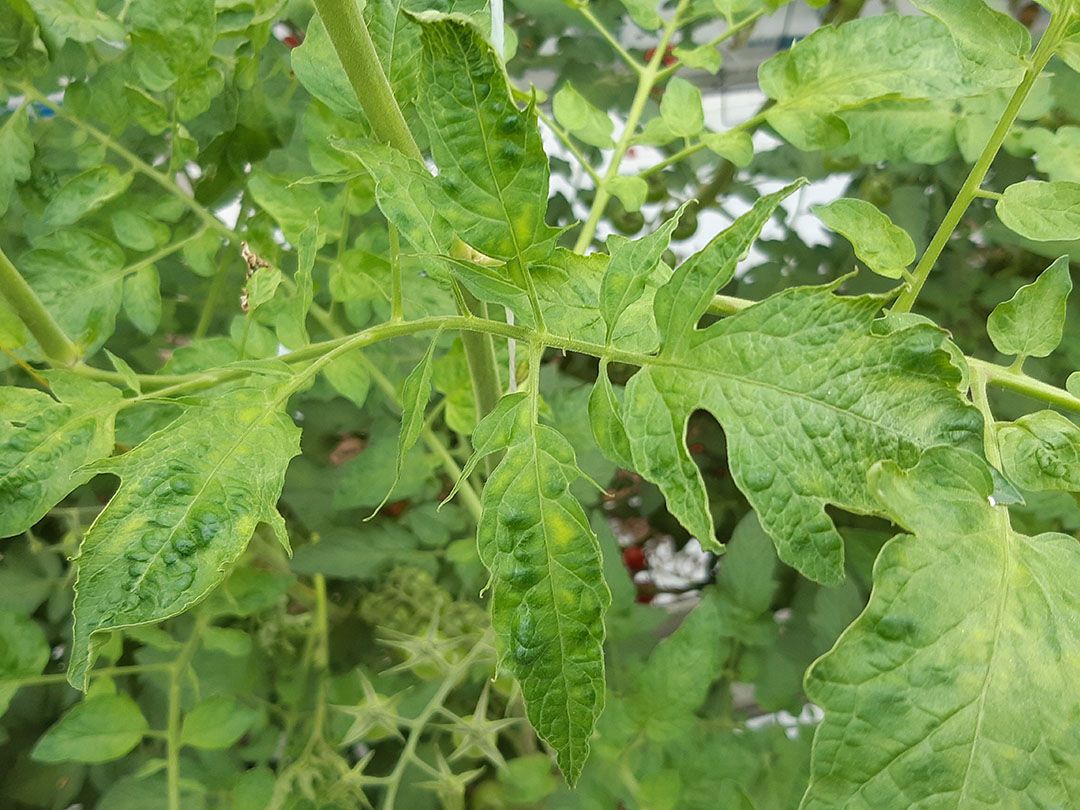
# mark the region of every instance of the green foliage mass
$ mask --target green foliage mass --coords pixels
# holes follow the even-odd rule
[[[1073,806],[1080,791],[1078,580],[1080,576],[1080,337],[1072,277],[1080,246],[1080,8],[1071,0],[1045,4],[1032,25],[979,0],[917,0],[915,13],[862,16],[863,2],[808,3],[823,25],[759,65],[760,111],[714,131],[714,74],[787,3],[771,0],[575,0],[569,3],[466,0],[9,0],[0,6],[0,767],[0,807],[490,810]],[[819,180],[843,193],[812,207],[825,237],[808,240],[801,200]]]

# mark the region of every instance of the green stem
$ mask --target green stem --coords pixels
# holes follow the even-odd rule
[[[746,28],[750,26],[767,13],[765,9],[759,9],[736,23],[730,26],[723,32],[700,47],[717,47],[727,40],[733,37]],[[659,74],[659,79],[663,80],[675,72],[683,66],[680,60],[666,67]]]
[[[408,156],[422,161],[423,157],[408,127],[379,59],[365,22],[354,0],[315,0],[315,4],[347,76],[377,137]],[[478,417],[485,415],[501,395],[493,346],[490,336],[463,333],[462,338],[477,400]],[[469,306],[461,314],[486,315],[466,292],[464,299]]]
[[[482,641],[475,645],[465,657],[447,672],[439,687],[421,712],[411,721],[409,734],[406,740],[405,746],[392,772],[386,779],[386,789],[381,806],[382,810],[394,810],[397,793],[408,766],[420,763],[427,765],[416,757],[416,748],[429,721],[442,707],[450,693],[467,674],[486,647],[486,642]]]
[[[984,453],[988,462],[999,471],[1002,469],[1002,462],[996,434],[995,421],[990,406],[987,394],[987,376],[980,370],[972,369],[971,394],[973,402],[982,415],[984,422]]]
[[[315,0],[315,5],[346,74],[377,137],[410,157],[422,160],[422,155],[405,120],[379,59],[368,29],[355,0]]]
[[[914,278],[904,289],[891,308],[890,312],[903,313],[911,310],[933,267],[963,216],[976,196],[1002,144],[1037,78],[1049,60],[1064,34],[1071,16],[1062,12],[1054,16],[1031,58],[1022,80],[1013,93],[986,144],[912,274]]]
[[[47,358],[58,365],[66,366],[71,365],[79,359],[80,352],[77,346],[69,339],[30,286],[15,267],[4,252],[0,249],[0,294],[16,313],[38,343]]]
[[[1080,413],[1080,399],[1065,390],[1033,378],[1024,373],[1018,373],[1011,369],[972,357],[966,357],[967,361],[972,370],[980,375],[991,385],[1013,391],[1047,403],[1063,410]]]
[[[171,661],[163,663],[107,667],[94,670],[89,673],[89,678],[131,676],[153,672],[169,671],[172,667]],[[0,678],[0,688],[61,684],[70,686],[66,673],[55,673],[19,678]]]
[[[181,810],[180,778],[181,716],[182,708],[181,701],[182,681],[186,674],[192,658],[197,649],[200,635],[207,622],[202,615],[196,614],[195,623],[189,636],[172,665],[168,690],[168,714],[166,734],[166,769],[168,810]]]
[[[636,72],[640,74],[644,69],[640,62],[627,52],[619,42],[607,28],[591,11],[586,4],[576,4],[575,7],[592,26],[608,43],[624,62]]]
[[[610,197],[609,184],[618,175],[621,162],[629,148],[652,91],[661,72],[662,60],[671,39],[677,29],[682,14],[690,0],[680,0],[671,18],[665,26],[664,31],[652,57],[640,74],[636,92],[631,104],[623,131],[613,153],[610,164],[596,193],[590,212],[574,246],[574,253],[583,253],[591,243]]]

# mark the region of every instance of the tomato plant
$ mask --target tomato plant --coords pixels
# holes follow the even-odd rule
[[[1071,807],[1080,793],[1077,582],[1080,578],[1080,346],[1070,272],[1080,255],[1080,3],[1048,0],[1014,18],[981,0],[916,0],[917,13],[861,16],[863,2],[810,3],[822,25],[759,65],[760,110],[723,129],[703,103],[726,56],[785,14],[783,0],[545,0],[533,3],[472,0],[5,0],[0,14],[0,522],[0,796],[5,807],[192,808],[598,808]]]

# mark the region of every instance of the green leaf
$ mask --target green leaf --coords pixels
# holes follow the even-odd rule
[[[701,250],[682,263],[667,282],[655,293],[654,308],[657,325],[662,337],[664,353],[673,352],[684,344],[711,302],[714,295],[732,279],[738,262],[746,255],[764,225],[784,200],[807,181],[801,179],[778,191],[758,199],[750,210],[729,227],[717,235]]]
[[[272,300],[282,280],[282,272],[275,267],[257,267],[251,274],[247,281],[248,303],[250,313]]]
[[[405,455],[419,440],[424,424],[426,407],[431,395],[431,381],[434,352],[440,333],[437,332],[431,341],[422,359],[406,378],[402,386],[401,396],[402,418],[398,444],[398,458],[395,470],[395,484],[401,468],[401,462]]]
[[[67,678],[75,688],[85,689],[93,656],[93,635],[102,631],[160,621],[188,610],[223,580],[229,566],[240,556],[259,522],[269,523],[282,543],[288,545],[283,522],[276,508],[288,460],[299,452],[299,431],[283,411],[289,390],[265,386],[232,387],[189,407],[176,421],[121,456],[94,464],[92,472],[110,472],[121,478],[120,487],[86,534],[78,556],[72,651]]]
[[[692,137],[701,132],[704,126],[704,117],[700,90],[688,81],[676,76],[671,79],[664,90],[660,105],[661,116],[669,131],[677,137],[687,138]]]
[[[297,269],[294,277],[295,291],[288,308],[287,326],[283,326],[280,319],[278,323],[278,330],[285,336],[281,339],[292,348],[307,345],[310,341],[306,325],[307,319],[314,300],[314,292],[313,271],[318,252],[319,236],[319,224],[317,219],[301,233],[297,249]]]
[[[998,351],[1006,355],[1044,357],[1052,353],[1061,342],[1065,323],[1067,299],[1072,287],[1068,255],[1057,258],[1034,282],[1020,288],[1010,299],[997,305],[987,319],[987,332]]]
[[[76,761],[90,763],[107,762],[121,758],[137,746],[148,729],[148,724],[137,704],[127,694],[104,694],[86,699],[69,709],[38,741],[31,754],[32,758],[40,762]]]
[[[184,718],[181,733],[181,744],[207,750],[219,750],[231,747],[248,731],[256,718],[255,711],[240,703],[234,697],[223,695],[214,695],[200,702]]]
[[[673,51],[674,56],[680,61],[689,67],[699,69],[714,74],[718,72],[723,60],[722,54],[716,46],[707,44],[691,48],[676,47]]]
[[[728,160],[736,166],[742,168],[748,166],[753,158],[753,144],[751,136],[746,132],[739,130],[730,130],[723,133],[706,132],[702,134],[701,141],[709,150]]]
[[[141,267],[137,272],[125,277],[123,285],[123,310],[131,322],[142,334],[150,335],[157,331],[161,321],[162,306],[159,275],[156,267],[152,264]]]
[[[915,259],[916,252],[914,243],[906,231],[892,223],[888,216],[871,203],[859,199],[841,198],[827,204],[813,206],[812,211],[826,226],[851,242],[856,255],[871,271],[887,278],[898,279],[902,277],[907,268]]]
[[[949,101],[898,99],[887,98],[838,113],[838,117],[846,128],[850,138],[839,150],[841,154],[850,154],[867,164],[883,161],[906,161],[931,165],[941,163],[957,152],[956,130],[958,118],[954,103]],[[985,143],[985,137],[979,148]]]
[[[344,201],[338,198],[331,202],[325,199],[313,185],[291,185],[284,178],[272,175],[259,166],[248,178],[248,190],[252,197],[279,225],[286,239],[293,244],[297,244],[305,230],[309,227],[316,212],[322,222],[335,222],[340,216],[340,206]],[[320,229],[318,247],[327,238],[327,234]]]
[[[1031,43],[1030,33],[1020,22],[1005,14],[990,8],[984,0],[913,0],[917,8],[946,26],[964,57],[1003,86],[1018,84],[1022,76]]]
[[[530,722],[544,741],[554,749],[559,766],[571,786],[576,782],[589,752],[590,738],[604,703],[603,617],[611,598],[603,577],[599,544],[582,509],[568,488],[579,475],[573,449],[560,432],[534,422],[527,401],[518,396],[500,410],[490,427],[476,428],[485,449],[509,441],[508,449],[485,486],[482,497],[483,512],[476,531],[480,558],[491,573],[491,607],[500,665],[520,682]]]
[[[170,231],[167,225],[145,214],[129,209],[114,212],[110,218],[113,232],[119,242],[130,249],[143,252],[152,250],[165,244],[169,239]]]
[[[42,673],[50,657],[50,647],[41,629],[32,618],[16,613],[0,610],[0,718],[5,713],[19,687],[18,683],[11,682],[34,677]]]
[[[1029,180],[1007,186],[995,209],[1002,223],[1011,230],[1025,238],[1037,241],[1080,240],[1080,183],[1065,181],[1050,182]]]
[[[601,148],[611,148],[614,144],[612,140],[613,122],[605,111],[597,108],[576,90],[568,81],[555,93],[552,102],[554,116],[559,123],[584,143]]]
[[[1048,409],[1025,415],[1013,422],[996,425],[997,438],[1005,473],[1019,486],[1028,490],[1059,490],[1080,492],[1080,427],[1059,413]]]
[[[113,41],[123,41],[125,33],[121,25],[98,10],[94,0],[27,0],[37,17],[47,38],[59,45],[66,40],[88,43],[100,38]]]
[[[887,14],[818,29],[785,52],[779,53],[762,64],[758,74],[761,91],[778,102],[766,114],[767,122],[794,146],[805,150],[831,148],[844,144],[848,137],[847,127],[837,114],[877,99],[952,99],[976,95],[998,86],[1001,76],[986,75],[962,57],[947,29],[935,20],[923,17]]]
[[[334,49],[321,17],[317,13],[311,17],[302,44],[291,51],[291,65],[297,79],[309,93],[338,115],[351,120],[364,120],[363,109]]]
[[[333,144],[336,148],[358,158],[376,181],[376,197],[379,207],[389,222],[396,226],[403,237],[417,252],[432,255],[449,254],[454,241],[455,233],[441,212],[445,208],[442,191],[437,181],[422,163],[406,156],[397,150],[371,141],[338,142]]]
[[[354,403],[358,407],[363,407],[369,393],[371,384],[371,373],[366,359],[360,351],[353,351],[336,357],[326,364],[322,370],[326,378],[337,392]]]
[[[882,550],[874,567],[874,587],[868,607],[827,655],[817,661],[807,674],[807,695],[826,712],[814,740],[811,781],[802,806],[808,810],[849,806],[905,807],[946,803],[954,807],[997,806],[1068,806],[1080,790],[1080,772],[1068,765],[1078,756],[1074,719],[1080,709],[1073,684],[1080,655],[1080,631],[1071,616],[1080,569],[1080,550],[1074,538],[1059,534],[1021,535],[1011,528],[1006,508],[989,503],[994,482],[984,462],[970,454],[944,447],[928,450],[914,469],[906,471],[891,461],[876,465],[870,473],[871,488],[900,523],[915,535],[894,537]]]
[[[865,486],[865,469],[883,457],[911,464],[923,449],[940,443],[981,446],[981,417],[958,393],[960,375],[944,350],[945,334],[929,324],[918,323],[888,334],[877,334],[872,324],[883,299],[875,296],[839,298],[824,288],[792,288],[689,336],[659,364],[645,368],[633,376],[626,388],[624,417],[637,472],[660,486],[672,514],[705,546],[716,548],[708,498],[699,470],[689,455],[684,436],[688,415],[701,408],[713,414],[726,431],[731,474],[775,542],[781,559],[808,577],[824,583],[839,583],[843,577],[843,543],[824,507],[828,502],[855,513],[881,512]]]
[[[607,360],[601,360],[600,369],[589,399],[588,408],[591,427],[597,443],[605,455],[621,467],[628,469],[633,468],[632,454],[622,415],[622,405],[615,393],[607,372]]]
[[[628,307],[642,296],[646,282],[668,247],[672,234],[688,204],[684,204],[662,225],[654,232],[635,241],[616,234],[608,236],[607,243],[610,259],[600,285],[599,301],[601,314],[607,327],[607,342],[610,342],[619,318]]]
[[[660,742],[668,742],[678,739],[695,721],[694,713],[704,703],[713,682],[720,677],[731,650],[731,640],[724,637],[724,621],[721,591],[714,586],[702,590],[701,599],[675,632],[659,644],[636,676],[635,692],[628,704],[630,714],[649,740]]]
[[[106,349],[104,350],[113,367],[121,377],[125,386],[137,395],[141,394],[141,386],[137,374],[134,370],[124,359]]]
[[[532,104],[522,112],[512,101],[506,76],[489,43],[469,24],[458,18],[428,12],[417,17],[422,26],[425,78],[421,112],[427,126],[434,158],[439,168],[438,180],[448,202],[442,213],[457,235],[465,242],[490,257],[521,262],[543,258],[551,253],[557,233],[544,222],[547,203],[549,170]]]
[[[0,388],[0,495],[0,537],[13,536],[29,529],[63,498],[94,475],[82,469],[84,465],[105,457],[112,452],[114,440],[114,419],[121,402],[121,391],[109,385],[86,380],[68,372],[52,371],[47,377],[57,401],[43,393],[29,389]]]
[[[34,143],[29,127],[27,110],[24,105],[10,115],[0,126],[0,217],[6,213],[17,184],[24,182],[31,177],[31,163],[35,150]]]
[[[647,31],[659,29],[663,21],[657,10],[659,0],[620,0],[634,22],[640,27]]]
[[[37,248],[22,254],[16,264],[43,304],[71,339],[89,353],[100,347],[113,332],[122,297],[123,251],[114,243],[94,233],[84,230],[64,230],[50,235],[48,248]]]
[[[639,176],[620,175],[613,178],[606,184],[610,193],[615,196],[627,211],[632,213],[638,211],[646,201],[648,190],[648,183]]]
[[[1080,126],[1061,126],[1053,132],[1040,128],[1033,127],[1022,134],[1024,145],[1035,149],[1034,159],[1038,170],[1047,175],[1050,181],[1065,181],[1080,182]]]
[[[734,529],[731,539],[725,546],[725,553],[719,562],[717,583],[730,601],[750,617],[756,617],[768,611],[778,584],[775,577],[777,558],[771,539],[763,529],[756,515],[752,511],[746,513]]]
[[[72,224],[87,214],[98,209],[127,190],[133,179],[133,173],[122,174],[116,167],[106,165],[90,169],[71,178],[59,189],[46,206],[42,216],[42,222],[47,225],[60,226]]]

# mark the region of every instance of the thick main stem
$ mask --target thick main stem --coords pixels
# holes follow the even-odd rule
[[[35,293],[4,252],[0,249],[0,297],[4,298],[36,340],[48,359],[58,365],[67,366],[76,362],[79,357],[79,349],[66,335]]]
[[[1062,12],[1054,17],[1039,43],[1019,85],[1015,89],[990,137],[912,274],[912,279],[899,296],[891,308],[893,313],[902,313],[910,311],[936,262],[971,203],[978,195],[980,187],[1031,89],[1059,43],[1071,16]]]
[[[315,0],[315,4],[344,70],[377,137],[408,156],[420,160],[424,159],[405,120],[379,58],[365,21],[354,0]],[[461,337],[474,388],[477,392],[477,417],[482,419],[502,394],[491,336],[472,332],[463,332]],[[467,307],[461,314],[481,315],[481,311],[469,304],[469,296],[464,296]]]

